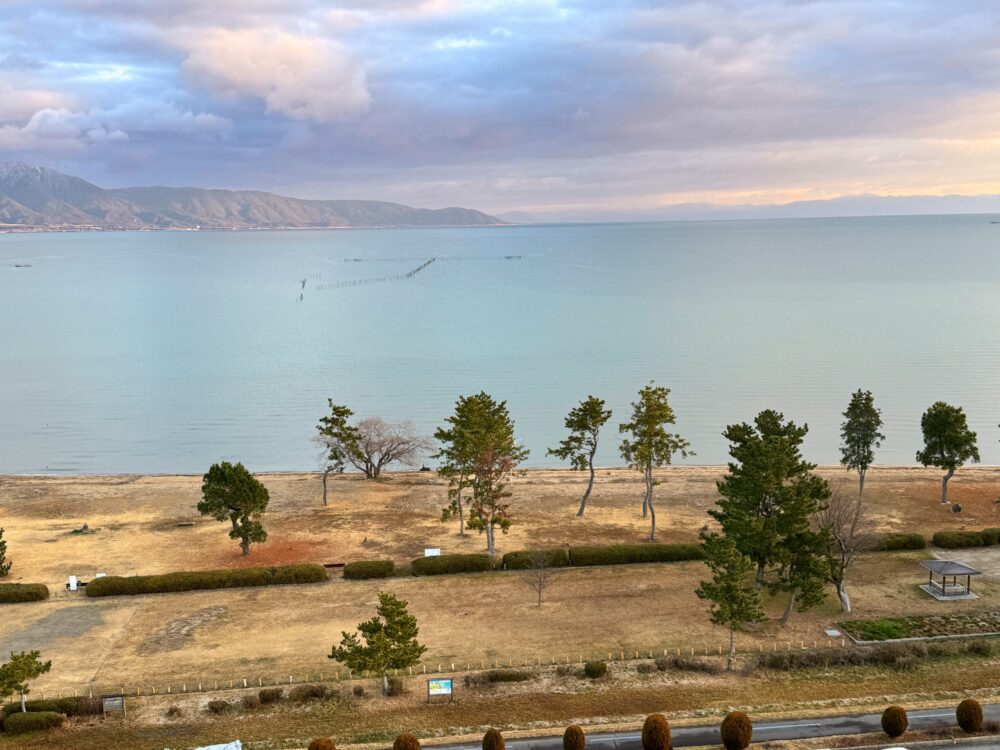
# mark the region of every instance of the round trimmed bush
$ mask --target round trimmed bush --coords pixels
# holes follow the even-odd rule
[[[208,702],[206,707],[209,712],[213,714],[220,714],[228,712],[232,707],[229,701],[220,699],[213,699]]]
[[[8,716],[4,721],[3,726],[6,733],[11,735],[46,730],[60,726],[65,719],[62,713],[47,711],[45,712],[36,712],[18,713]]]
[[[484,735],[482,745],[482,750],[504,750],[505,746],[504,740],[500,732],[494,728],[490,727]]]
[[[329,738],[317,738],[312,740],[308,746],[308,750],[337,750],[333,740]]]
[[[964,699],[958,706],[956,712],[957,723],[963,731],[970,733],[978,732],[982,730],[984,721],[982,705],[974,699]]]
[[[608,669],[607,664],[602,661],[587,661],[584,666],[584,672],[585,676],[591,679],[599,679],[604,677],[607,675]]]
[[[671,732],[669,724],[664,715],[657,713],[648,716],[643,724],[641,736],[641,742],[643,750],[671,750]]]
[[[581,727],[574,724],[567,727],[563,736],[563,750],[584,750],[585,746],[585,736]]]
[[[722,742],[726,750],[744,750],[749,747],[752,739],[752,724],[748,716],[744,712],[735,711],[727,714],[722,723],[720,729]]]
[[[881,717],[881,726],[886,735],[893,739],[900,737],[904,734],[908,726],[908,718],[905,709],[899,706],[893,705],[886,708]]]
[[[403,733],[396,738],[393,744],[393,750],[421,750],[421,746],[417,738],[412,733]]]

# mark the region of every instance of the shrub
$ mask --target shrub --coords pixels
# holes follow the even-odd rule
[[[103,714],[103,705],[100,698],[77,697],[66,697],[56,699],[30,700],[26,702],[27,712],[53,712],[60,713],[66,716],[76,716],[99,715]],[[21,712],[21,705],[19,700],[2,706],[3,714],[7,716]]]
[[[607,675],[608,669],[607,664],[602,661],[587,661],[584,666],[584,674],[587,678],[594,679],[599,679],[604,677]]]
[[[671,731],[666,718],[662,714],[656,713],[648,716],[643,725],[641,735],[642,750],[671,750]]]
[[[352,690],[352,694],[356,697],[361,698],[366,696],[366,692],[363,686],[358,684],[353,686]]]
[[[735,711],[727,714],[722,723],[720,729],[722,742],[726,750],[744,750],[749,747],[752,737],[752,724],[748,716],[744,712]]]
[[[681,656],[669,657],[669,666],[677,670],[699,672],[707,674],[720,674],[723,670],[723,666],[716,662],[700,658]]]
[[[5,718],[3,725],[5,732],[11,735],[50,729],[61,726],[64,720],[63,714],[56,712],[46,711],[39,712],[16,713]]]
[[[206,707],[209,712],[213,714],[220,714],[228,712],[232,707],[228,700],[214,699],[208,702]]]
[[[974,699],[965,699],[959,703],[956,712],[956,719],[958,724],[962,730],[969,733],[982,731],[984,719],[982,705]]]
[[[370,560],[368,561],[357,561],[348,563],[344,566],[343,573],[343,578],[351,580],[356,580],[382,578],[388,578],[394,571],[394,562],[390,560]]]
[[[950,549],[974,547],[983,546],[984,540],[981,532],[969,531],[938,531],[933,536],[933,544],[938,547]]]
[[[427,575],[435,575],[490,571],[494,569],[494,562],[488,554],[453,554],[419,558],[411,562],[411,570],[414,576]]]
[[[985,546],[991,546],[1000,544],[1000,528],[992,527],[990,528],[982,529],[981,535]]]
[[[306,684],[302,685],[298,685],[289,690],[289,699],[295,702],[306,702],[312,700],[321,700],[327,696],[327,689],[324,685],[318,684]]]
[[[404,694],[404,686],[402,678],[398,677],[391,677],[387,679],[388,689],[387,695],[392,696],[399,696]]]
[[[926,548],[926,540],[920,533],[888,533],[880,536],[875,540],[874,547],[875,551],[892,551],[921,550]]]
[[[637,672],[641,674],[649,674],[654,673],[658,671],[658,667],[656,663],[645,662],[639,663],[636,667]]]
[[[530,680],[536,676],[534,672],[527,670],[503,669],[496,669],[472,674],[467,674],[464,679],[465,686],[471,686],[487,684],[511,682],[520,682]]]
[[[271,687],[273,688],[263,688],[258,693],[259,700],[262,705],[269,705],[279,703],[283,696],[283,688]]]
[[[992,656],[995,650],[995,643],[991,641],[977,639],[969,641],[964,644],[966,653],[973,655],[987,657]]]
[[[16,603],[40,601],[48,599],[49,595],[49,589],[43,584],[3,583],[0,586],[0,603]]]
[[[883,713],[881,719],[881,726],[886,735],[893,739],[896,739],[904,734],[908,726],[908,719],[905,709],[899,706],[891,705]]]
[[[396,738],[393,744],[393,750],[421,750],[421,746],[417,738],[412,733],[403,733]]]
[[[704,552],[699,544],[656,544],[643,544],[572,547],[569,552],[571,564],[577,566],[608,565],[687,561],[704,559]]]
[[[581,727],[574,723],[566,728],[563,737],[563,750],[585,750],[585,736]]]
[[[665,657],[660,658],[656,659],[655,664],[657,671],[666,671],[670,668],[671,664],[669,659]]]
[[[490,727],[484,735],[482,745],[482,750],[504,750],[505,746],[504,740],[500,732],[494,728]]]
[[[521,570],[533,568],[533,556],[538,553],[547,554],[547,563],[549,567],[565,567],[570,565],[569,554],[565,548],[552,548],[544,550],[532,550],[509,552],[502,557],[502,568],[506,570]]]
[[[329,738],[316,738],[309,743],[308,750],[336,750],[335,742]]]
[[[558,665],[555,670],[555,674],[560,677],[575,676],[579,673],[576,667],[571,665]]]
[[[241,697],[242,707],[246,710],[254,710],[260,708],[261,704],[261,701],[258,695],[254,694],[247,694]]]
[[[161,575],[123,577],[111,576],[95,579],[85,588],[86,596],[93,597],[145,594],[276,585],[314,583],[328,580],[327,571],[319,564],[296,564],[273,567],[245,568],[166,573]]]
[[[183,715],[182,709],[176,705],[172,705],[167,708],[166,715],[169,718],[177,718]]]
[[[881,618],[872,620],[854,620],[841,623],[842,627],[860,640],[876,641],[891,640],[911,636],[916,622],[908,618]]]

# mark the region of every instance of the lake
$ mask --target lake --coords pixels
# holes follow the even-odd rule
[[[429,435],[461,395],[484,390],[507,402],[533,466],[556,465],[544,452],[562,437],[565,412],[590,393],[602,397],[615,412],[598,458],[602,464],[617,464],[618,425],[638,389],[651,380],[670,387],[680,431],[698,454],[687,463],[718,464],[728,457],[723,428],[771,407],[810,427],[804,453],[818,463],[837,463],[841,413],[857,387],[873,390],[887,425],[879,463],[914,463],[921,412],[936,399],[965,406],[985,463],[1000,463],[1000,226],[985,215],[770,221],[691,222],[394,230],[0,234],[0,473],[202,473],[215,460],[241,460],[254,471],[314,469],[320,461],[311,439],[328,397],[352,407],[357,415],[409,420]]]

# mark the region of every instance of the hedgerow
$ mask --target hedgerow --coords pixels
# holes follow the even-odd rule
[[[975,531],[938,531],[933,536],[933,544],[938,547],[952,549],[984,546],[984,542],[983,533]]]
[[[679,543],[675,544],[639,544],[572,547],[569,552],[571,565],[578,566],[607,565],[687,561],[704,559],[704,553],[700,545],[694,544]]]
[[[411,563],[411,571],[415,576],[424,575],[435,575],[461,573],[490,571],[494,569],[494,563],[491,557],[485,554],[453,554],[418,558]]]
[[[356,580],[380,578],[387,578],[394,572],[394,562],[390,560],[367,560],[365,561],[356,561],[348,563],[344,566],[343,573],[343,578],[351,580]]]
[[[0,603],[16,603],[40,601],[48,599],[49,595],[49,590],[44,584],[16,583],[4,583],[0,585]]]
[[[6,733],[11,735],[51,729],[60,726],[64,720],[63,714],[55,712],[30,712],[26,713],[18,713],[8,716],[4,719],[3,726]]]
[[[875,542],[874,547],[875,551],[892,551],[921,550],[927,548],[926,540],[920,533],[888,533],[879,536]]]
[[[112,576],[95,579],[85,588],[86,596],[93,597],[146,594],[278,585],[316,583],[328,580],[327,571],[319,564],[296,564],[283,566],[176,572],[158,575],[122,577]]]
[[[534,563],[534,556],[539,553],[545,555],[546,564],[550,567],[565,567],[570,565],[569,554],[565,548],[553,548],[542,550],[525,550],[506,553],[502,559],[502,568],[508,570],[521,570],[533,568]]]

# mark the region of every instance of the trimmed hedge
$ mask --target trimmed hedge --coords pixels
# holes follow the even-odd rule
[[[421,746],[416,736],[410,733],[402,733],[394,741],[392,750],[421,750]]]
[[[699,544],[661,544],[649,543],[645,544],[615,545],[574,547],[570,549],[570,561],[573,566],[608,565],[703,560],[704,552]]]
[[[65,717],[59,712],[29,712],[27,713],[17,713],[5,718],[3,725],[6,734],[13,735],[36,731],[46,730],[61,726]]]
[[[1000,528],[991,527],[983,529],[981,533],[983,540],[985,546],[992,546],[1000,544]]]
[[[554,548],[545,550],[525,550],[506,553],[502,559],[502,568],[508,570],[521,570],[533,568],[533,555],[539,553],[547,554],[547,563],[549,567],[565,567],[570,565],[569,554],[565,548]]]
[[[43,584],[3,583],[0,586],[0,603],[17,603],[38,601],[42,601],[49,598],[49,589]]]
[[[418,558],[411,563],[411,570],[414,576],[425,575],[435,575],[490,571],[494,570],[494,562],[488,554],[452,554],[446,555]]]
[[[876,541],[874,547],[875,551],[890,551],[921,550],[927,548],[926,540],[920,533],[887,533],[880,536]]]
[[[938,531],[933,536],[933,544],[938,547],[950,549],[977,547],[985,545],[982,532],[970,531]]]
[[[86,596],[93,597],[146,594],[292,584],[318,583],[328,580],[328,575],[323,566],[316,564],[297,564],[284,566],[177,572],[159,575],[123,577],[111,576],[95,579],[85,588]]]
[[[608,672],[608,668],[606,662],[602,661],[587,661],[584,666],[584,675],[590,679],[599,679],[605,677]]]
[[[566,728],[563,737],[563,750],[585,750],[585,743],[586,745],[585,735],[581,727],[574,723]]]
[[[483,750],[504,750],[505,746],[505,742],[501,733],[497,729],[490,727],[484,735],[482,745]]]
[[[312,740],[308,746],[308,750],[337,750],[334,741],[330,738],[317,738]]]
[[[394,571],[394,562],[391,560],[369,560],[365,561],[357,561],[348,563],[344,566],[343,575],[344,579],[357,580],[383,578],[389,577]]]
[[[965,699],[957,705],[956,715],[956,719],[959,726],[962,730],[968,733],[974,733],[982,730],[984,721],[983,710],[981,704],[974,699]]]
[[[891,705],[884,710],[881,719],[881,726],[886,735],[893,739],[895,739],[903,735],[908,727],[908,718],[905,709],[899,706]]]
[[[744,712],[734,711],[727,714],[720,726],[720,732],[722,743],[726,750],[744,750],[750,746],[752,738],[752,724],[748,716]]]
[[[641,742],[642,750],[671,750],[672,745],[671,730],[668,721],[663,714],[656,713],[648,716],[643,725],[641,732]]]
[[[104,713],[101,698],[75,697],[63,697],[65,698],[30,700],[26,701],[27,712],[53,712],[62,714],[66,716],[79,716],[100,715]],[[2,706],[3,716],[9,716],[22,711],[20,701],[15,701]]]

